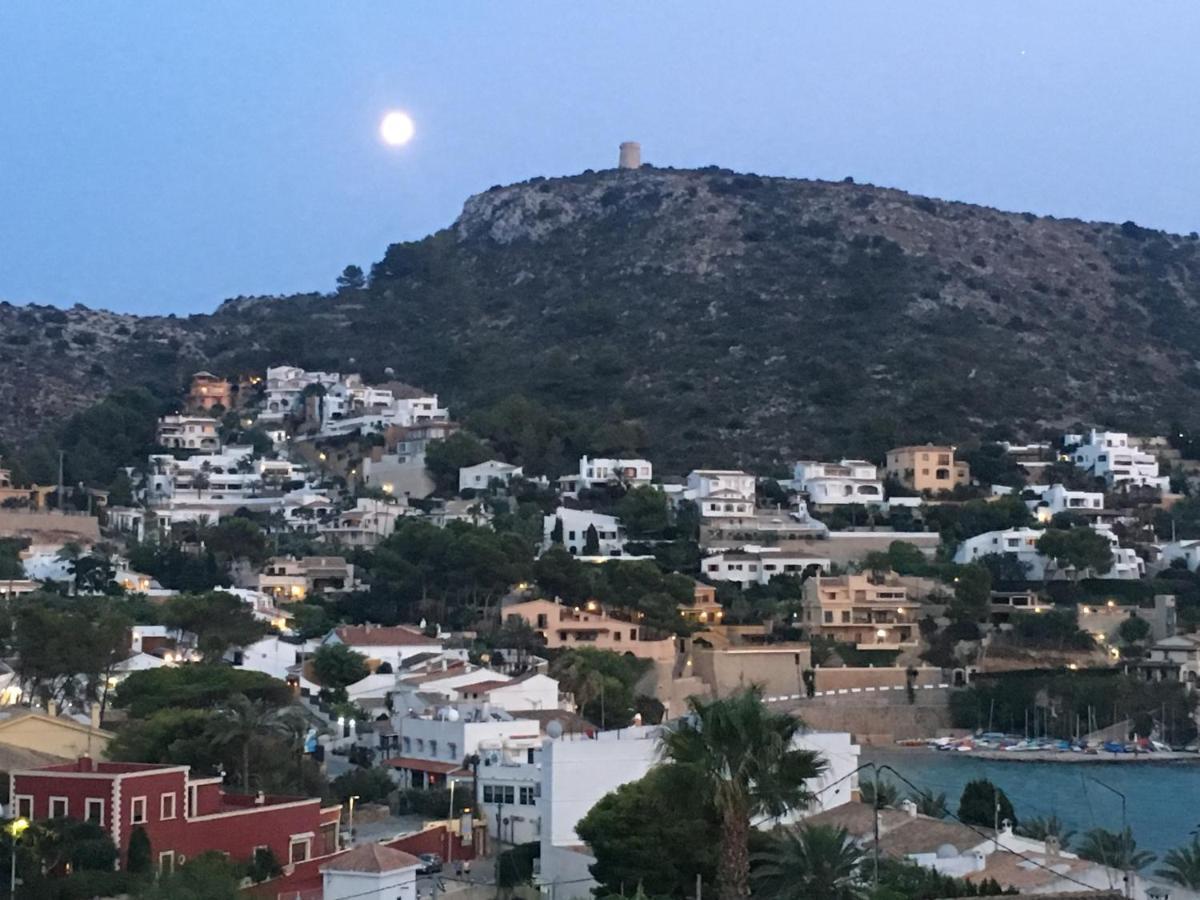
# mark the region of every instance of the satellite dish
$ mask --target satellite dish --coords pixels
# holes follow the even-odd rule
[[[553,739],[557,739],[561,737],[564,732],[564,728],[562,724],[559,720],[551,720],[547,726],[547,734]]]
[[[395,373],[395,369],[389,366],[384,368],[385,375],[389,376],[393,376]]]
[[[449,707],[445,710],[443,718],[447,721],[456,722],[460,720],[460,712],[455,708]]]

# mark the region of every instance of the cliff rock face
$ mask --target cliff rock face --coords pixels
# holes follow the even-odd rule
[[[382,377],[383,368],[438,392],[460,412],[471,412],[515,392],[566,413],[645,427],[649,452],[668,465],[770,463],[818,453],[878,453],[891,441],[964,439],[996,430],[1018,438],[1087,421],[1147,430],[1195,421],[1200,391],[1200,241],[1137,227],[1046,218],[924,198],[874,186],[770,178],[717,170],[643,170],[598,172],[495,188],[469,199],[454,225],[419,242],[393,245],[373,269],[370,289],[350,294],[231,299],[211,316],[142,319],[89,311],[0,306],[0,434],[11,441],[116,386],[148,381],[177,387],[196,366],[231,373],[285,361]]]

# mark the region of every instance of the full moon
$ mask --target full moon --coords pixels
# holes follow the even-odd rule
[[[409,115],[401,111],[393,111],[386,114],[380,123],[380,135],[385,143],[392,146],[400,146],[408,143],[414,133],[414,124]]]

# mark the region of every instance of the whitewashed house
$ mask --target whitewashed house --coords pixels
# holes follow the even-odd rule
[[[1029,485],[1022,491],[1026,504],[1039,522],[1046,523],[1059,513],[1068,512],[1081,514],[1096,513],[1104,509],[1104,496],[1102,492],[1080,491],[1071,490],[1059,483],[1050,485]]]
[[[1027,578],[1033,580],[1045,579],[1048,569],[1053,579],[1067,578],[1073,574],[1038,552],[1036,544],[1045,531],[1026,527],[984,533],[964,540],[957,549],[953,561],[958,564],[967,564],[989,554],[998,554],[1012,557],[1024,565]],[[1093,530],[1105,537],[1111,544],[1113,561],[1108,573],[1095,573],[1096,577],[1111,579],[1136,580],[1145,575],[1145,564],[1132,548],[1121,548],[1117,537],[1107,525],[1096,525]]]
[[[319,896],[324,900],[417,900],[417,871],[425,865],[421,859],[408,853],[369,841],[357,846],[321,866],[322,884]]]
[[[340,643],[370,659],[376,659],[391,666],[395,672],[400,669],[404,660],[421,653],[441,652],[443,645],[442,639],[427,636],[417,629],[403,626],[364,625],[340,625],[327,634],[321,642],[326,645]]]
[[[645,459],[633,458],[599,458],[591,459],[584,455],[580,460],[577,485],[579,489],[591,488],[607,484],[620,482],[632,486],[645,485],[651,482],[653,473],[652,464]]]
[[[821,571],[827,571],[830,566],[830,559],[784,552],[776,548],[744,548],[740,550],[730,550],[705,557],[701,562],[701,571],[708,580],[735,582],[745,587],[752,584],[767,585],[774,576],[781,575],[799,577],[814,567]]]
[[[703,518],[741,518],[754,516],[756,477],[745,472],[732,470],[697,470],[689,473],[682,498],[695,501]]]
[[[1176,560],[1183,560],[1189,570],[1196,571],[1200,565],[1200,540],[1185,540],[1163,544],[1160,549],[1160,558],[1163,563],[1169,565]]]
[[[198,452],[217,452],[220,448],[220,440],[217,429],[218,423],[216,419],[205,416],[181,415],[166,415],[159,419],[157,425],[157,445],[171,449],[180,449]]]
[[[1072,447],[1071,457],[1076,466],[1098,477],[1103,477],[1111,487],[1141,486],[1158,488],[1165,491],[1169,489],[1169,477],[1159,475],[1159,465],[1156,457],[1142,450],[1129,440],[1127,433],[1100,431],[1093,429],[1086,435],[1066,435],[1063,442]]]
[[[800,461],[795,464],[793,472],[793,487],[807,495],[811,504],[820,506],[854,504],[878,504],[884,501],[884,490],[875,465],[864,460],[844,459],[837,463],[829,463],[814,461]]]
[[[555,543],[555,533],[561,523],[561,545],[574,555],[620,556],[625,544],[625,534],[617,518],[587,510],[579,510],[559,506],[555,513],[544,517],[543,530],[543,549],[547,549]],[[589,555],[587,548],[588,529],[595,528],[599,550]]]
[[[290,366],[280,366],[267,368],[264,408],[259,417],[260,421],[279,421],[303,408],[303,391],[311,385],[318,385],[326,391],[334,387],[340,380],[340,373],[310,372],[298,367]]]
[[[395,532],[398,520],[409,513],[407,502],[398,498],[385,500],[359,497],[354,508],[338,513],[318,525],[316,530],[323,542],[355,547],[374,547]]]
[[[557,680],[541,674],[530,674],[514,678],[502,675],[498,678],[459,685],[455,691],[458,700],[482,704],[486,703],[491,708],[504,710],[515,713],[525,710],[551,710],[559,708],[559,684]]]
[[[459,492],[470,489],[477,491],[487,489],[494,480],[507,484],[514,478],[523,477],[523,467],[512,465],[498,460],[489,460],[479,464],[459,469]]]

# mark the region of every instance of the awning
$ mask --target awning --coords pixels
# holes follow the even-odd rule
[[[467,771],[456,763],[448,763],[408,757],[398,757],[385,760],[382,764],[394,768],[414,770],[432,774],[447,775]]]

